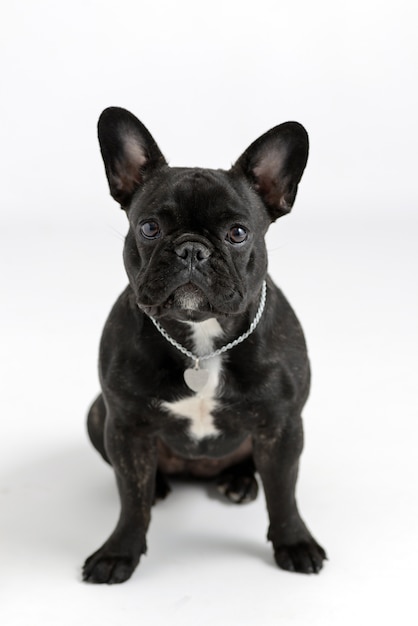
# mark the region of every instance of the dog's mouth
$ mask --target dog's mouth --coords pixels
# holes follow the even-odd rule
[[[176,288],[162,304],[148,306],[141,304],[137,305],[146,313],[154,317],[169,317],[184,321],[201,321],[217,315],[203,290],[193,283],[189,282]]]
[[[165,304],[165,308],[170,308],[191,311],[196,311],[207,310],[210,306],[207,298],[202,289],[192,283],[188,283],[177,288],[170,296]]]

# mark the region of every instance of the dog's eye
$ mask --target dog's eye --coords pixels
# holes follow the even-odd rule
[[[153,221],[149,221],[147,222],[143,222],[140,227],[140,231],[143,236],[147,239],[154,239],[158,238],[161,234],[160,226],[157,222]]]
[[[230,243],[236,244],[243,243],[247,239],[248,235],[246,229],[240,225],[236,225],[231,228],[228,232],[226,238]]]

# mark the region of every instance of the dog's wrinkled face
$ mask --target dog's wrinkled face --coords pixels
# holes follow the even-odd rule
[[[172,317],[179,320],[201,321],[210,317],[220,317],[242,313],[258,291],[266,273],[267,259],[264,237],[270,222],[290,211],[307,158],[308,144],[306,132],[299,124],[292,122],[274,128],[252,144],[230,171],[189,168],[170,168],[148,131],[133,115],[123,109],[111,108],[102,113],[99,123],[99,139],[112,195],[127,212],[130,226],[124,249],[125,267],[139,307],[155,317]]]
[[[262,206],[253,209],[260,202],[255,194],[229,174],[219,171],[172,168],[165,167],[146,184],[133,199],[129,211],[130,231],[125,244],[125,264],[130,281],[141,307],[155,316],[169,315],[181,319],[200,321],[204,318],[238,313],[246,308],[248,296],[256,291],[266,272],[266,255],[264,236],[270,221]]]

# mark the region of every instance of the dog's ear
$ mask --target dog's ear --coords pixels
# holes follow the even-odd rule
[[[309,146],[308,136],[306,131],[302,125],[296,122],[287,122],[273,128],[255,141],[243,154],[232,168],[233,172],[242,172],[249,180],[252,186],[262,199],[270,215],[272,221],[290,212],[296,197],[299,182],[307,162]]]
[[[99,119],[98,126],[98,134],[101,151],[112,197],[126,210],[134,193],[143,182],[145,176],[154,169],[166,164],[165,160],[156,143],[147,129],[135,116],[125,109],[115,107],[111,107],[104,110]]]

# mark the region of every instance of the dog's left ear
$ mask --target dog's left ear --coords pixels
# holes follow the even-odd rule
[[[268,211],[272,221],[290,212],[295,200],[299,182],[301,178],[307,162],[309,147],[308,134],[302,125],[296,122],[287,122],[273,128],[255,141],[243,154],[232,168],[232,172],[242,172],[248,178],[254,189],[260,196]]]
[[[102,112],[98,124],[98,134],[101,151],[112,197],[121,204],[122,208],[127,209],[134,193],[142,184],[147,174],[166,164],[164,157],[150,133],[142,123],[131,113],[123,108],[115,107],[109,107]]]

